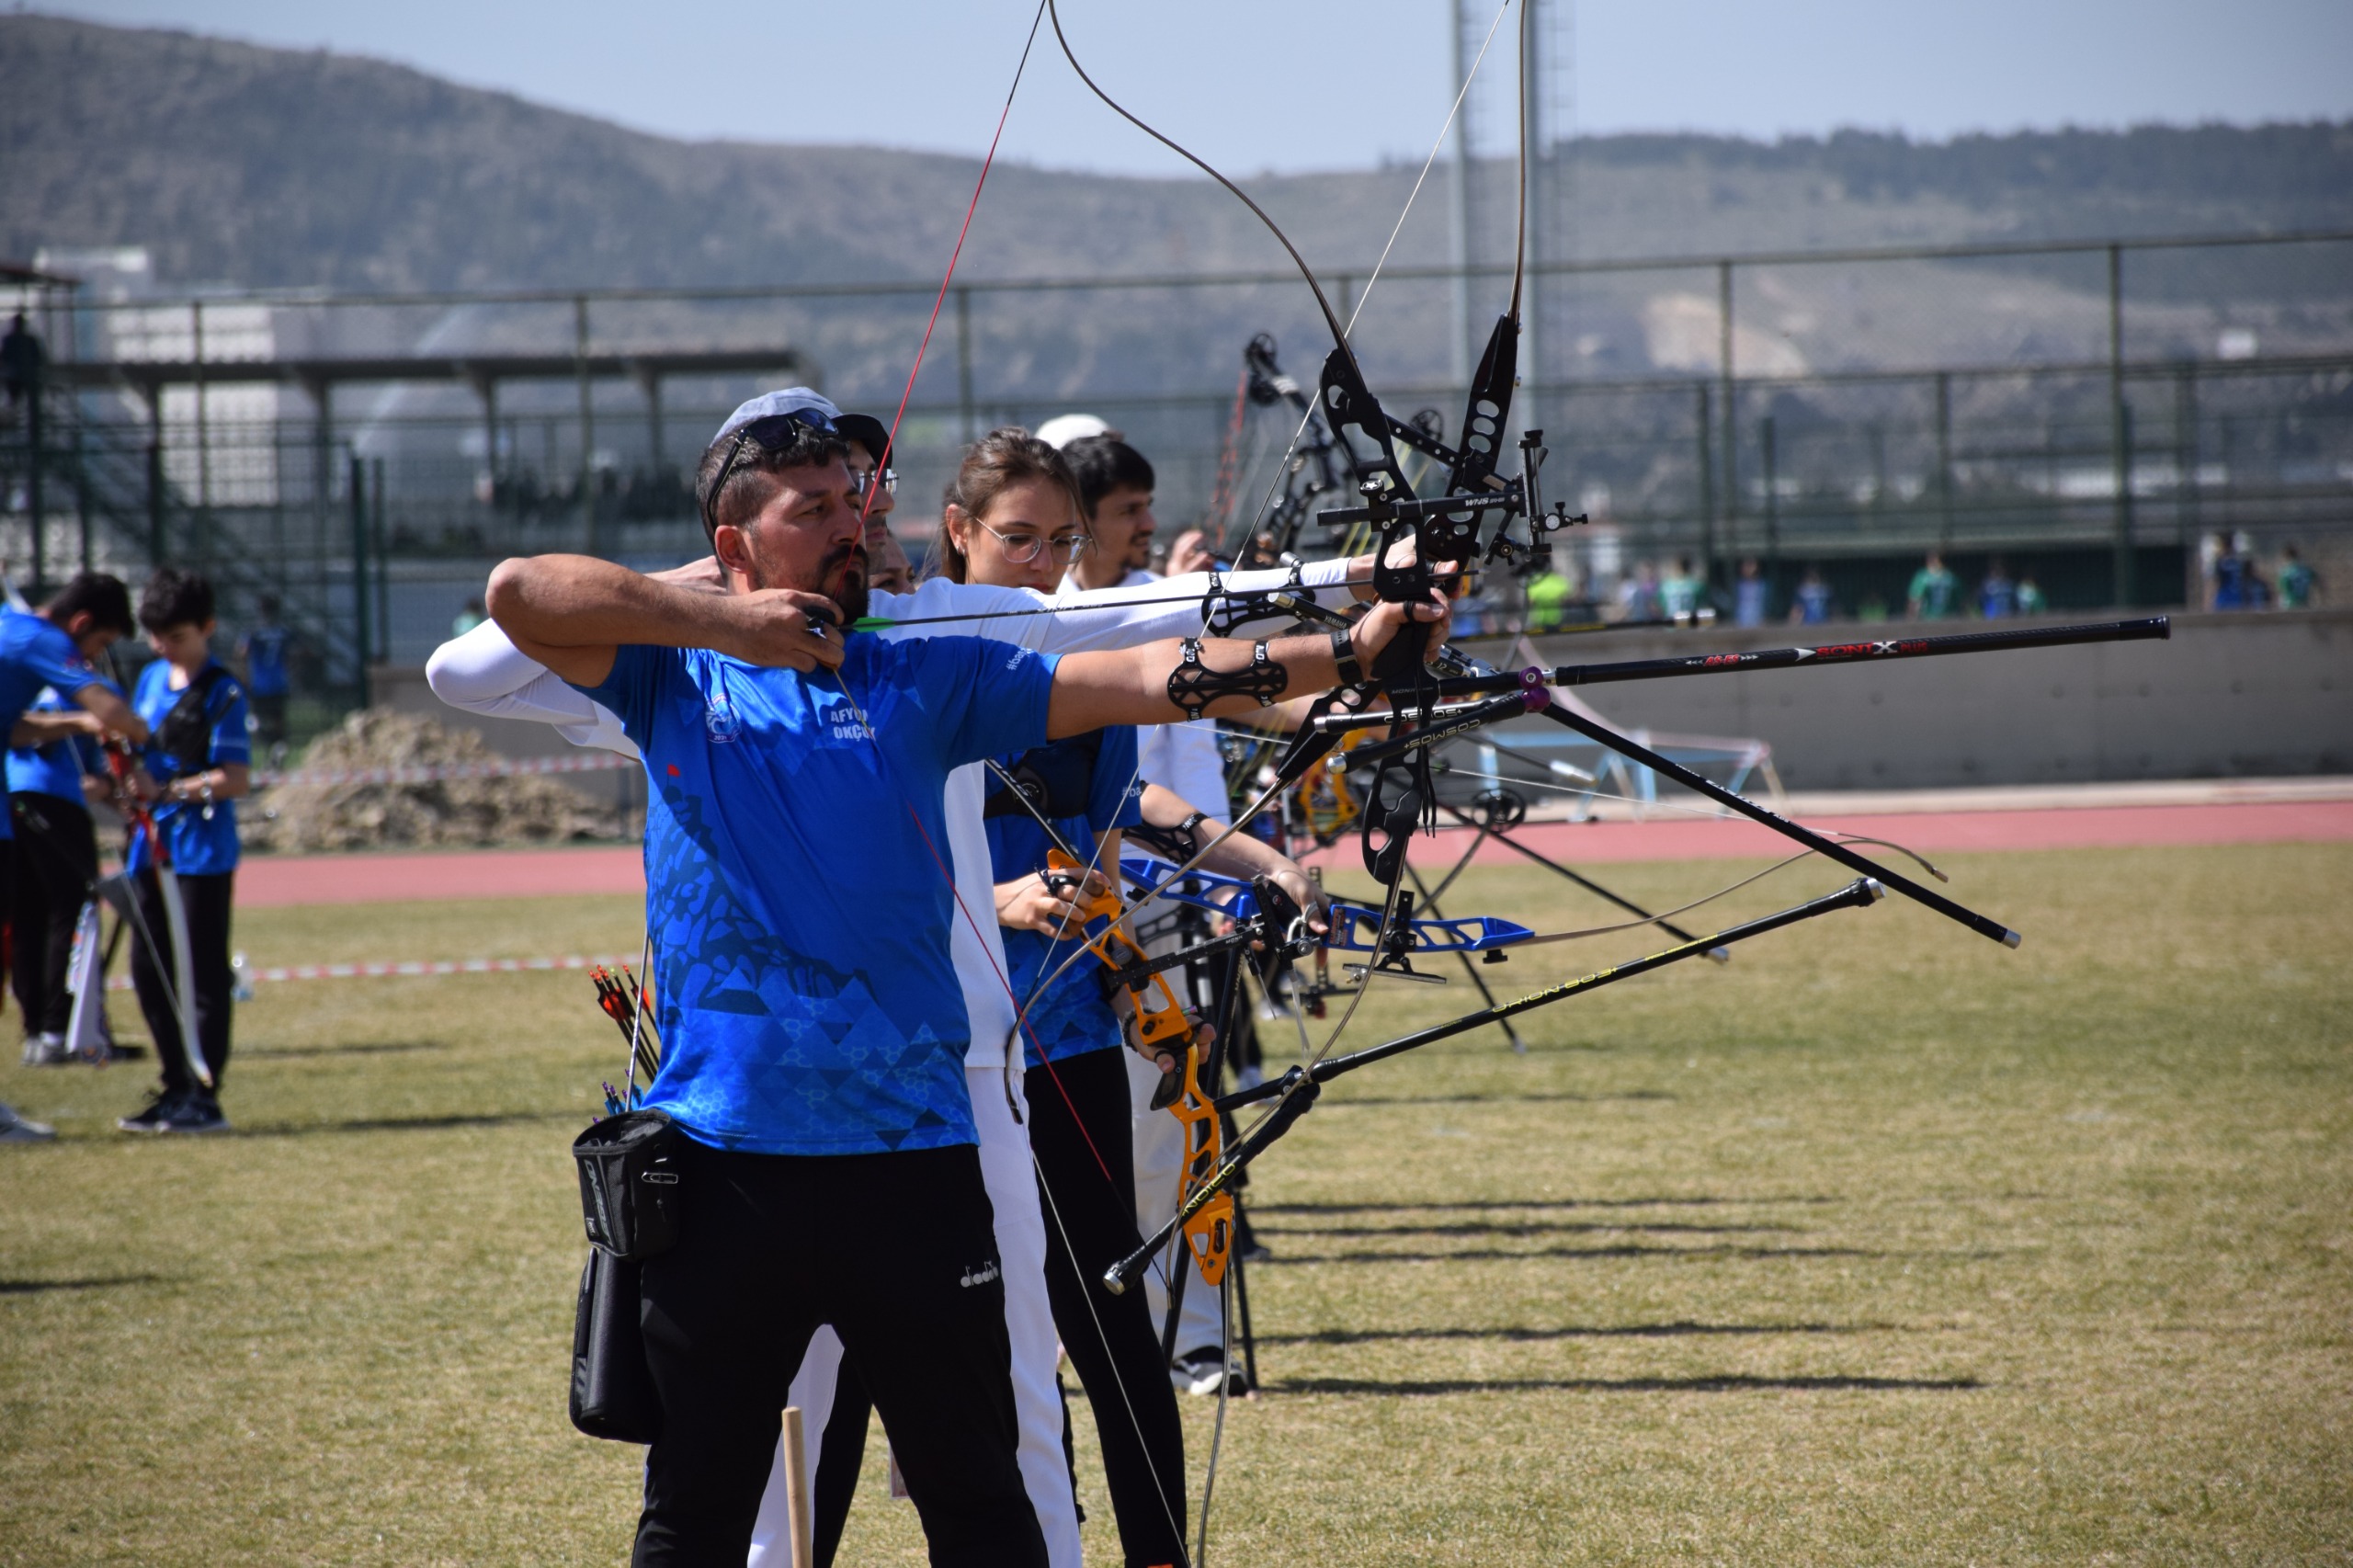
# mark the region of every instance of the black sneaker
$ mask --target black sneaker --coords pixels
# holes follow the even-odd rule
[[[158,1090],[153,1093],[149,1104],[140,1111],[119,1119],[117,1125],[119,1131],[135,1133],[156,1133],[165,1131],[166,1124],[178,1109],[182,1102],[182,1096]]]
[[[185,1135],[223,1133],[231,1131],[231,1125],[213,1096],[199,1093],[182,1098],[156,1130],[163,1132]]]

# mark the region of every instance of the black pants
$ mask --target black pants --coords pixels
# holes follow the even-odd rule
[[[1134,1568],[1184,1562],[1185,1473],[1181,1421],[1158,1334],[1142,1289],[1113,1296],[1099,1282],[1106,1270],[1141,1244],[1135,1220],[1131,1090],[1121,1050],[1107,1048],[1061,1061],[1026,1074],[1032,1148],[1039,1165],[1047,1237],[1046,1279],[1057,1332],[1092,1405],[1125,1561]]]
[[[649,1365],[664,1406],[663,1436],[649,1449],[634,1563],[741,1568],[773,1460],[791,1378],[816,1327],[832,1324],[881,1415],[926,1531],[933,1564],[1045,1565],[1046,1550],[1019,1471],[1001,1269],[976,1150],[969,1146],[866,1155],[786,1157],[734,1153],[689,1143],[681,1166],[684,1221],[678,1245],[643,1264],[642,1315]]]
[[[199,1044],[218,1094],[230,1054],[233,977],[229,955],[233,872],[207,875],[181,875],[176,879],[185,907],[194,989],[193,1006]],[[142,1013],[158,1052],[165,1093],[181,1095],[198,1087],[187,1068],[173,997],[174,973],[168,956],[158,969],[157,955],[134,933],[131,972]],[[132,890],[140,918],[157,947],[167,954],[172,939],[159,880],[152,868],[133,878]]]
[[[11,796],[15,874],[8,907],[12,926],[11,983],[28,1034],[64,1034],[70,1022],[72,1000],[66,987],[75,926],[97,876],[97,847],[89,811],[53,796],[30,793]]]

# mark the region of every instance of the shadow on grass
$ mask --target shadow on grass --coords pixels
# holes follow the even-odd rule
[[[573,1120],[585,1125],[589,1113],[579,1109],[562,1110],[433,1115],[269,1125],[247,1125],[237,1129],[240,1137],[293,1137],[383,1131],[418,1131]]]
[[[1677,1247],[1630,1243],[1617,1245],[1531,1247],[1527,1249],[1470,1248],[1444,1251],[1367,1251],[1309,1255],[1279,1255],[1261,1262],[1260,1267],[1321,1265],[1531,1260],[1553,1258],[1791,1258],[1881,1257],[1903,1256],[1872,1249],[1837,1246],[1745,1246],[1724,1245]]]
[[[1446,1224],[1256,1226],[1256,1233],[1262,1236],[1521,1236],[1569,1233],[1618,1233],[1725,1234],[1730,1233],[1785,1233],[1796,1228],[1789,1225],[1745,1223],[1713,1223],[1665,1221],[1579,1221],[1559,1220],[1449,1223]]]
[[[1513,1105],[1518,1104],[1561,1103],[1673,1102],[1677,1096],[1664,1091],[1650,1090],[1610,1094],[1586,1094],[1570,1092],[1516,1094],[1464,1094],[1417,1096],[1325,1097],[1318,1108],[1474,1104]]]
[[[340,1045],[316,1045],[279,1048],[241,1047],[238,1053],[240,1060],[277,1061],[296,1059],[427,1052],[453,1050],[451,1042],[441,1040],[417,1040]]]
[[[1584,1208],[1608,1209],[1659,1207],[1827,1205],[1844,1200],[1827,1196],[1746,1197],[1673,1196],[1621,1199],[1504,1199],[1483,1201],[1422,1202],[1288,1202],[1248,1205],[1252,1215],[1377,1213],[1436,1213],[1552,1210]]]
[[[40,1294],[55,1291],[74,1291],[163,1283],[165,1277],[147,1274],[47,1280],[0,1280],[0,1296]]]
[[[1677,1320],[1670,1323],[1533,1328],[1528,1327],[1331,1330],[1305,1334],[1257,1335],[1259,1345],[1308,1345],[1329,1346],[1411,1341],[1498,1341],[1511,1343],[1538,1343],[1583,1338],[1665,1338],[1689,1336],[1758,1336],[1844,1335],[1884,1331],[1890,1324],[1704,1324]]]
[[[1770,1378],[1740,1374],[1680,1378],[1389,1381],[1329,1378],[1286,1379],[1265,1386],[1267,1392],[1281,1393],[1367,1394],[1400,1396],[1537,1392],[1964,1392],[1987,1386],[1976,1378],[1916,1379],[1840,1376]]]

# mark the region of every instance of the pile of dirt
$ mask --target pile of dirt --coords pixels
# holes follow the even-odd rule
[[[616,837],[622,832],[620,812],[550,777],[514,776],[412,783],[292,782],[262,790],[241,814],[242,841],[248,850],[298,852],[405,846],[482,846]],[[426,716],[369,709],[351,714],[338,729],[314,741],[301,762],[301,771],[467,765],[500,761],[474,731],[451,731]]]

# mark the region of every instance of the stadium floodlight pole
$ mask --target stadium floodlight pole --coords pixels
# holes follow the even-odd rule
[[[1221,1115],[1258,1101],[1276,1099],[1276,1107],[1233,1147],[1216,1171],[1188,1195],[1175,1215],[1138,1249],[1106,1270],[1102,1283],[1111,1294],[1123,1293],[1186,1224],[1315,1104],[1324,1083],[1362,1066],[1624,980],[1836,911],[1869,907],[1885,895],[1880,880],[1867,875],[1834,892],[1773,914],[1455,1018],[1358,1051],[1291,1067],[1282,1076],[1216,1099],[1212,1108]]]
[[[2169,617],[2157,617],[2046,628],[1877,640],[1733,653],[1557,666],[1541,674],[1542,684],[1553,687],[1779,668],[1829,665],[2114,642],[2170,639]],[[1530,671],[1509,671],[1441,679],[1436,683],[1442,699],[1522,690]]]

